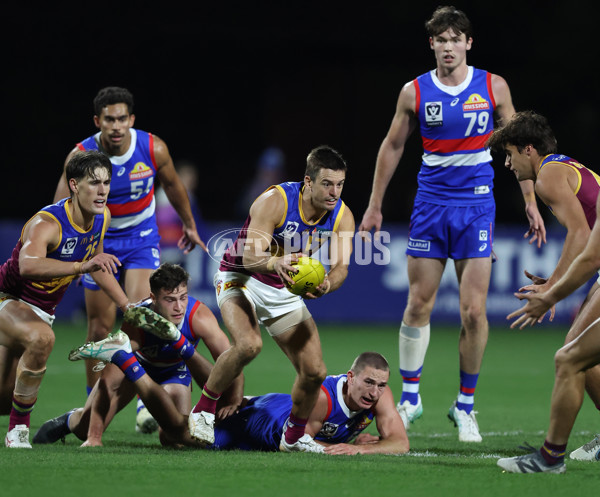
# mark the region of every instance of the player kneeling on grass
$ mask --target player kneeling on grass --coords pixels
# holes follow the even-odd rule
[[[163,264],[150,276],[151,298],[125,312],[123,327],[127,334],[121,332],[96,350],[88,351],[85,346],[73,353],[71,359],[94,358],[113,361],[115,365],[108,365],[97,382],[84,408],[76,409],[44,423],[34,437],[33,443],[52,443],[72,432],[84,441],[86,446],[102,445],[102,435],[115,414],[128,404],[135,395],[135,386],[124,377],[134,381],[146,371],[151,379],[161,385],[172,400],[173,407],[181,413],[187,414],[191,408],[191,383],[192,377],[202,385],[211,370],[211,363],[194,350],[202,339],[214,359],[230,347],[229,342],[210,309],[187,293],[189,274],[180,266],[172,264]],[[227,416],[234,412],[242,401],[243,379],[240,375],[226,395],[217,414],[219,418]],[[172,442],[160,432],[161,442],[167,444]],[[124,347],[127,352],[112,356],[120,347]],[[183,431],[188,430],[184,422]]]

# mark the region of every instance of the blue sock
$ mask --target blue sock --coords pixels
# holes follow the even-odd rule
[[[465,411],[468,415],[473,410],[474,402],[474,394],[478,379],[479,374],[468,374],[461,370],[460,373],[460,392],[457,401],[457,409]]]
[[[423,367],[422,365],[417,371],[409,371],[401,369],[399,370],[403,380],[403,388],[400,402],[403,403],[408,400],[413,405],[417,405],[418,401],[420,381],[420,378]]]

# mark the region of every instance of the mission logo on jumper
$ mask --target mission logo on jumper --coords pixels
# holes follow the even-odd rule
[[[470,95],[468,99],[463,103],[463,111],[486,110],[490,109],[490,105],[488,101],[484,99],[481,95],[475,93]]]
[[[142,162],[138,162],[131,171],[129,175],[130,180],[137,180],[146,178],[152,176],[153,172],[151,168],[146,165]]]
[[[425,116],[426,124],[431,127],[442,126],[443,124],[443,116],[442,105],[441,100],[437,102],[425,102]]]
[[[419,251],[429,252],[430,250],[430,241],[420,240],[409,238],[408,244],[408,248]]]
[[[78,241],[78,237],[72,237],[67,239],[66,239],[61,251],[61,256],[69,256],[73,254],[77,245]]]

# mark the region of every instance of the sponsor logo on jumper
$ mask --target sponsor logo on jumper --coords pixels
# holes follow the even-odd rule
[[[486,194],[490,192],[490,189],[488,185],[481,185],[483,186],[478,186],[474,188],[474,193],[475,195],[482,194]]]
[[[153,172],[151,168],[146,165],[142,162],[138,162],[131,171],[129,175],[130,180],[137,180],[146,178],[152,176]]]
[[[468,99],[463,103],[463,111],[484,110],[489,110],[490,106],[489,102],[479,95],[475,93],[470,95]]]
[[[96,240],[100,238],[100,233],[95,233],[88,236],[82,237],[79,243],[81,245],[86,245],[91,244]]]

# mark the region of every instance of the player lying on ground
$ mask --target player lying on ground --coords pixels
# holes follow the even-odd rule
[[[317,403],[310,416],[305,433],[316,439],[304,445],[305,451],[335,454],[375,453],[406,453],[409,449],[408,439],[401,420],[395,408],[392,393],[387,383],[389,376],[389,366],[381,355],[367,351],[357,358],[347,375],[327,377],[322,388]],[[187,416],[178,410],[169,396],[147,374],[131,352],[130,342],[126,334],[120,331],[97,343],[90,342],[73,351],[70,356],[71,361],[92,357],[119,365],[163,430],[163,440],[176,444],[199,447],[203,445],[190,436],[187,426]],[[250,398],[240,412],[217,424],[215,431],[215,444],[212,448],[237,448],[249,450],[279,450],[279,445],[292,397],[286,394],[270,394],[265,396]],[[63,432],[74,427],[68,417],[64,415],[46,423],[53,423],[51,442],[58,440],[59,424]],[[360,434],[375,418],[380,435]],[[357,436],[354,444],[347,443]],[[259,423],[265,423],[263,429]]]

